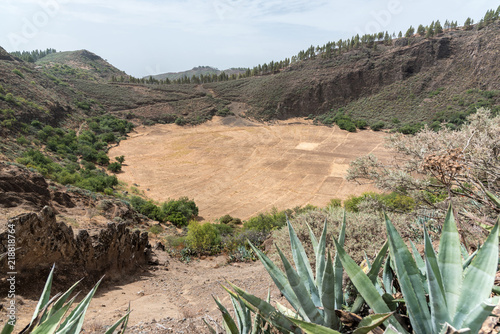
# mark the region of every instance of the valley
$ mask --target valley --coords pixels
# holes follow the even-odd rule
[[[118,178],[128,184],[133,184],[148,197],[160,202],[184,196],[194,199],[200,209],[199,215],[206,220],[213,221],[226,214],[246,220],[255,215],[269,211],[274,207],[281,210],[309,204],[320,207],[325,207],[332,198],[345,199],[350,195],[357,195],[375,189],[371,186],[345,182],[344,177],[350,162],[356,157],[372,153],[386,161],[388,152],[384,148],[385,133],[367,130],[351,133],[339,129],[313,125],[310,121],[295,119],[275,122],[269,125],[248,121],[240,122],[233,116],[224,118],[216,117],[211,121],[195,127],[179,128],[175,125],[158,125],[136,128],[129,138],[110,150],[110,157],[125,155],[126,161]],[[234,123],[245,125],[230,125]]]

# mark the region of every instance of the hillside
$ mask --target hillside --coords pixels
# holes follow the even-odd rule
[[[205,85],[222,98],[247,104],[248,108],[247,116],[265,120],[324,114],[341,108],[354,118],[366,119],[372,122],[379,120],[390,124],[391,121],[412,123],[431,120],[440,112],[448,119],[455,114],[480,106],[494,107],[500,104],[500,72],[497,66],[500,62],[498,51],[500,47],[500,23],[498,20],[481,30],[453,30],[432,38],[414,37],[397,39],[390,47],[379,42],[376,49],[361,48],[344,53],[340,56],[324,59],[320,56],[293,64],[278,74],[254,77]]]
[[[244,73],[246,69],[240,68],[233,68],[224,70],[220,70],[216,68],[208,66],[198,66],[190,70],[179,72],[170,72],[156,75],[152,75],[152,77],[158,80],[164,80],[168,79],[172,81],[172,80],[181,79],[185,77],[191,78],[193,75],[197,77],[202,76],[206,76],[218,75],[223,72],[228,75]],[[143,78],[148,78],[151,76],[147,76]]]
[[[60,73],[66,77],[70,78],[102,80],[109,81],[113,77],[125,76],[126,73],[118,69],[99,56],[86,50],[79,50],[77,51],[71,51],[51,53],[35,62],[35,64],[50,72]]]

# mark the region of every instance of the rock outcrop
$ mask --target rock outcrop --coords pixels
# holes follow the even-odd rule
[[[127,228],[125,223],[109,223],[106,228],[90,233],[86,230],[81,230],[74,234],[73,228],[61,222],[57,222],[54,210],[46,205],[39,213],[24,213],[0,224],[0,254],[7,252],[9,230],[15,231],[16,249],[15,270],[17,274],[17,280],[30,283],[44,281],[46,276],[40,273],[46,272],[55,263],[59,277],[75,281],[79,278],[89,277],[93,280],[103,275],[113,278],[134,272],[142,265],[146,265],[150,259],[151,253],[147,232],[131,231]],[[4,273],[13,270],[7,270],[7,264],[4,257],[2,265]]]

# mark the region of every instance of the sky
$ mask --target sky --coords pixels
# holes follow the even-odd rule
[[[252,67],[256,65],[289,58],[312,45],[322,45],[330,41],[349,38],[354,35],[384,31],[393,32],[406,31],[409,26],[428,25],[434,20],[457,20],[461,26],[468,16],[478,21],[488,9],[497,9],[499,0],[322,0],[99,0],[0,0],[0,46],[10,52],[15,51],[54,48],[59,51],[88,50],[97,54],[128,74],[139,77],[162,73],[188,70],[196,66],[211,66],[221,69],[236,67]]]

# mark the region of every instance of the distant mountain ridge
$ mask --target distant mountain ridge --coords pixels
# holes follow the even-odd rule
[[[193,75],[197,77],[201,75],[218,75],[224,72],[228,75],[244,73],[246,70],[246,68],[232,68],[224,70],[220,70],[214,67],[208,66],[197,66],[190,70],[179,72],[171,72],[154,75],[150,75],[155,79],[160,80],[165,80],[167,79],[172,80],[181,79],[185,77],[191,78]],[[146,80],[150,77],[149,75],[144,77]]]

